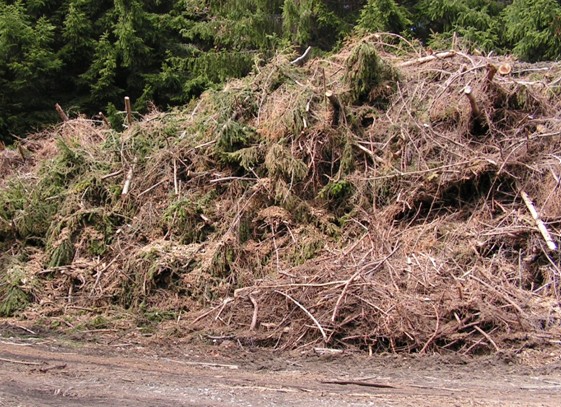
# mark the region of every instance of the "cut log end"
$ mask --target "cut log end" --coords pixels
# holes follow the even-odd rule
[[[472,89],[471,86],[467,85],[464,89],[464,93],[468,99],[469,101],[472,113],[472,117],[476,118],[480,118],[481,116],[481,111],[478,105]]]
[[[127,96],[124,98],[125,102],[125,108],[126,112],[127,122],[129,126],[132,125],[132,111],[130,98]]]
[[[61,106],[57,103],[55,105],[55,109],[59,115],[59,116],[63,122],[65,122],[69,120],[69,118]]]
[[[498,69],[495,65],[491,64],[488,64],[487,67],[487,73],[486,80],[488,83],[492,82],[498,70]]]
[[[332,108],[331,123],[332,126],[337,126],[339,123],[339,117],[340,115],[342,110],[342,106],[338,98],[331,90],[327,90],[325,93],[325,97],[329,100],[330,103]]]

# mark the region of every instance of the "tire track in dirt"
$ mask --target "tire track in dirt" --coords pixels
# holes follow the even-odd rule
[[[500,373],[502,366],[436,366],[427,358],[427,370],[419,363],[408,365],[374,360],[370,365],[368,359],[342,358],[327,360],[303,360],[296,368],[286,364],[280,369],[287,357],[281,357],[276,366],[270,363],[273,358],[270,354],[253,353],[245,356],[246,362],[222,357],[215,363],[214,348],[179,357],[157,354],[158,350],[141,348],[138,352],[119,352],[103,346],[69,348],[4,342],[0,346],[0,406],[66,406],[155,406],[306,406],[452,406],[456,405],[523,406],[561,406],[561,375],[555,372],[547,375],[531,375],[525,369]],[[379,384],[394,386],[380,389]]]

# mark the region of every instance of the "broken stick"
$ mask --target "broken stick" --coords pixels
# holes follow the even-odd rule
[[[544,239],[548,247],[552,251],[557,251],[557,244],[553,240],[544,223],[540,218],[538,213],[529,196],[525,191],[521,190],[520,193],[523,200]]]
[[[125,107],[127,119],[127,122],[129,126],[132,124],[132,111],[130,99],[127,95],[124,99],[125,99]]]
[[[55,105],[55,108],[60,117],[63,122],[69,121],[69,118],[62,108],[57,102]]]
[[[492,82],[494,78],[496,73],[497,73],[498,69],[495,65],[491,64],[488,64],[487,67],[487,74],[486,79],[487,83],[488,83]]]
[[[175,195],[179,195],[178,180],[177,161],[174,157],[173,161],[173,165],[174,183],[174,191]]]
[[[319,382],[326,384],[349,385],[353,385],[369,387],[380,388],[384,388],[393,389],[397,387],[387,384],[376,383],[354,380],[322,380]]]
[[[321,332],[323,338],[326,343],[328,342],[328,338],[326,333],[321,325],[315,317],[301,304],[288,294],[285,293],[277,290],[273,290],[275,292],[282,295],[293,302],[296,305],[305,312],[307,316],[311,319]]]
[[[132,165],[130,166],[126,176],[125,181],[122,192],[122,196],[124,196],[128,194],[130,189],[131,182],[133,177],[133,173],[134,167],[137,161],[137,159],[135,158]]]
[[[98,114],[100,118],[101,118],[103,122],[106,127],[110,128],[112,127],[111,124],[108,119],[103,113],[104,112],[99,112]]]
[[[339,123],[339,118],[342,108],[341,104],[339,100],[335,94],[330,90],[326,90],[328,91],[325,91],[325,96],[329,101],[330,102],[333,109],[333,114],[331,120],[331,125],[336,127]]]
[[[65,369],[67,366],[67,364],[59,364],[61,365],[56,365],[40,368],[39,367],[39,371],[42,373],[45,373],[51,370],[61,369]]]
[[[123,188],[122,193],[123,196],[128,194],[133,175],[133,170],[132,166],[131,166],[128,171]]]
[[[468,99],[471,109],[471,125],[470,130],[472,134],[477,136],[482,135],[486,133],[489,127],[485,114],[481,110],[473,93],[471,86],[467,85],[464,89],[463,92]]]
[[[4,358],[0,358],[0,362],[4,362],[16,364],[27,365],[31,365],[38,366],[36,365],[41,365],[44,363],[34,362],[22,361],[11,359]]]
[[[312,48],[311,46],[308,46],[304,53],[299,57],[290,62],[291,65],[301,66],[305,63],[308,58]]]
[[[252,320],[250,327],[250,331],[254,331],[256,329],[258,322],[258,306],[257,302],[250,292],[249,297],[249,298],[254,308],[254,310]]]
[[[467,85],[464,89],[463,93],[465,94],[469,101],[472,113],[472,117],[478,120],[481,116],[481,111],[473,94],[473,90],[472,90],[471,86]]]
[[[443,52],[411,60],[403,62],[397,65],[399,67],[405,67],[418,64],[422,64],[433,60],[447,58],[452,57],[456,55],[456,51],[446,51],[448,52]]]

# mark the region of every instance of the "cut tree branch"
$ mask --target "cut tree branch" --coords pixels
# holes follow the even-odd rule
[[[250,331],[254,331],[256,328],[258,324],[258,306],[257,302],[250,292],[249,297],[249,298],[254,308],[254,310],[250,327]]]
[[[305,312],[307,316],[311,319],[321,332],[323,338],[326,343],[328,342],[328,338],[323,328],[314,316],[301,304],[288,294],[285,293],[277,290],[273,290],[275,292],[282,295],[293,302],[295,304]]]
[[[127,119],[127,122],[129,126],[132,125],[132,110],[131,106],[130,97],[126,96],[125,99],[125,107]]]
[[[422,64],[433,60],[440,59],[448,58],[452,57],[456,55],[456,51],[445,51],[447,52],[443,52],[411,60],[403,62],[397,65],[399,67],[405,67],[413,65]]]
[[[487,67],[487,75],[486,79],[487,83],[488,83],[492,82],[498,70],[496,66],[492,64],[488,64]]]
[[[340,102],[337,96],[330,90],[329,90],[325,92],[325,96],[329,101],[330,102],[333,109],[333,115],[331,119],[331,125],[333,126],[337,126],[339,122],[339,117],[342,110],[342,107]]]
[[[312,49],[312,47],[310,46],[308,46],[304,53],[299,57],[290,62],[291,65],[302,66],[307,60]]]
[[[55,108],[60,117],[63,122],[65,122],[69,121],[69,118],[62,108],[57,102],[55,105]]]
[[[106,127],[110,128],[112,127],[111,124],[108,119],[103,113],[104,112],[99,112],[98,114],[102,120]]]
[[[122,196],[124,196],[128,194],[130,189],[131,182],[133,177],[133,173],[134,167],[137,161],[136,157],[132,165],[129,167],[123,188],[122,192]]]
[[[553,240],[544,223],[540,218],[538,213],[529,196],[525,191],[521,190],[520,193],[523,200],[536,224],[546,243],[548,247],[551,251],[557,251],[557,244]]]
[[[477,119],[481,118],[481,111],[473,94],[473,90],[472,89],[469,85],[464,88],[464,94],[465,94],[469,101],[472,113],[472,118]]]

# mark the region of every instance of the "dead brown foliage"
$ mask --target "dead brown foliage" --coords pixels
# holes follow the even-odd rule
[[[40,283],[32,288],[36,306],[27,310],[27,316],[48,310],[49,316],[68,312],[68,305],[101,309],[119,306],[138,312],[158,310],[174,313],[176,331],[206,331],[214,336],[237,337],[241,344],[259,344],[283,349],[314,346],[349,347],[378,351],[430,352],[451,350],[468,354],[556,342],[561,315],[559,300],[561,276],[559,250],[547,246],[560,242],[561,121],[558,65],[527,66],[509,58],[468,55],[458,50],[429,56],[409,43],[382,34],[352,41],[334,57],[310,61],[300,69],[281,56],[246,80],[230,83],[222,93],[208,93],[184,111],[149,115],[119,135],[85,122],[67,121],[58,132],[68,141],[81,134],[77,143],[86,158],[102,159],[105,166],[94,177],[96,194],[88,194],[89,189],[63,199],[57,238],[71,243],[74,252],[71,263],[47,268],[45,258],[28,266]],[[540,219],[535,220],[521,196],[523,190],[531,199]],[[380,72],[366,72],[370,67],[359,62],[379,59]],[[354,85],[349,78],[372,81],[367,91]],[[512,68],[508,74],[489,73],[507,63]],[[538,228],[539,220],[550,235],[550,243]],[[130,191],[120,192],[130,175]],[[104,246],[102,251],[92,251],[92,244]]]

